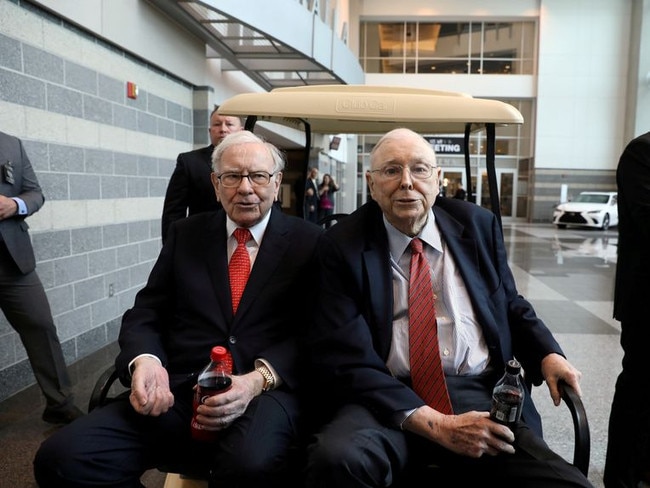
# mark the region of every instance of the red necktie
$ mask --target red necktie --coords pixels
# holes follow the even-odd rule
[[[429,263],[423,253],[423,245],[421,239],[415,238],[411,242],[411,252],[409,291],[409,352],[412,384],[415,392],[431,407],[444,414],[452,414],[453,410],[450,402],[441,362],[437,332],[436,316],[432,283]]]
[[[233,312],[236,313],[238,305],[244,290],[250,271],[250,257],[246,248],[246,242],[251,238],[251,234],[249,230],[244,228],[236,228],[233,234],[237,240],[238,244],[230,260],[229,267],[229,272]]]

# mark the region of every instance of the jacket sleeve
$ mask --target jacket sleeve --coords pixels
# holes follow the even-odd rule
[[[166,240],[170,224],[179,219],[187,216],[187,211],[189,204],[189,198],[188,194],[189,188],[189,179],[185,165],[185,154],[179,154],[175,168],[170,178],[166,192],[163,207],[161,222],[161,235],[163,244]]]
[[[14,195],[23,200],[27,207],[28,215],[16,216],[19,218],[24,218],[35,213],[41,208],[44,203],[45,199],[33,168],[29,159],[24,149],[22,142],[18,140],[20,155],[20,161],[17,163],[22,167],[22,171],[15,171],[17,177],[16,186],[19,190],[18,195]]]

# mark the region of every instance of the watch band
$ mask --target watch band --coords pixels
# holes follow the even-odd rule
[[[254,369],[261,374],[264,378],[263,392],[265,392],[273,389],[275,385],[275,379],[273,375],[267,366],[261,364]]]

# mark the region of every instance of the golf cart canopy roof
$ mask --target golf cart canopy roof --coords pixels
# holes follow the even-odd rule
[[[307,123],[313,133],[332,134],[359,134],[384,133],[399,127],[407,127],[421,134],[441,134],[464,133],[469,123],[471,131],[479,130],[489,123],[497,125],[522,124],[523,120],[521,113],[514,107],[502,101],[475,98],[465,93],[386,86],[352,85],[322,85],[274,89],[270,92],[241,94],[224,101],[218,109],[219,114],[243,117],[255,116],[258,121],[267,121],[299,129]]]

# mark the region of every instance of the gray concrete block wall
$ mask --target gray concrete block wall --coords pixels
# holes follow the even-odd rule
[[[101,228],[88,228],[32,235],[38,261],[37,270],[44,284],[67,361],[71,363],[116,340],[121,316],[127,308],[131,306],[137,292],[146,281],[160,248],[159,222],[134,222],[127,225],[111,225]],[[33,376],[26,360],[26,354],[19,339],[4,317],[0,314],[0,399],[4,399],[16,392],[33,384]]]
[[[133,303],[136,293],[144,285],[161,247],[159,214],[162,200],[178,153],[194,148],[194,87],[52,15],[27,2],[0,0],[3,19],[0,23],[0,130],[21,137],[46,197],[44,208],[28,220],[37,260],[37,271],[45,287],[67,362],[72,363],[116,340],[122,315]],[[19,337],[0,312],[0,402],[35,382]],[[126,97],[126,81],[138,81],[138,99]],[[204,136],[198,143],[207,137],[207,123],[202,121]],[[56,42],[48,42],[47,33],[56,37]],[[110,217],[98,214],[111,209]]]

